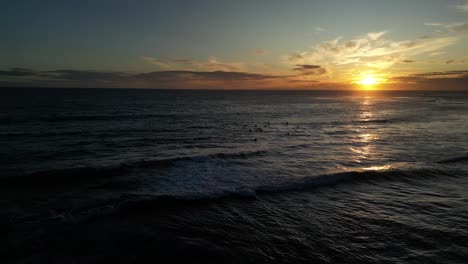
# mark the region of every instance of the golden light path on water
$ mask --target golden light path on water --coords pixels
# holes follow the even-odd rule
[[[368,122],[370,121],[379,119],[376,115],[374,109],[375,103],[377,103],[376,99],[371,95],[366,95],[360,99],[359,105],[359,109],[358,120],[360,124],[356,130],[358,134],[356,138],[353,143],[359,146],[353,146],[349,148],[354,155],[353,160],[359,164],[363,163],[364,164],[370,161],[373,162],[377,159],[377,154],[375,150],[374,142],[380,138],[380,135],[369,128]],[[361,170],[387,170],[392,167],[389,165],[374,165],[372,166],[365,167]]]

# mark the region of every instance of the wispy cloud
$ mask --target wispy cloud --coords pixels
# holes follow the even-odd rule
[[[306,75],[322,75],[327,73],[327,70],[323,67],[319,65],[300,64],[296,65],[294,66],[296,67],[292,70],[299,71],[301,74]]]
[[[338,38],[320,43],[314,46],[310,50],[297,52],[286,57],[286,61],[292,65],[303,64],[311,64],[328,65],[332,67],[347,65],[373,68],[378,69],[384,69],[390,67],[398,62],[420,54],[438,52],[444,48],[453,44],[458,38],[454,36],[428,37],[411,40],[395,41],[382,38],[386,32],[369,33],[362,37],[349,40],[345,40]]]
[[[466,57],[461,57],[463,58],[453,59],[452,59],[445,61],[445,64],[464,64],[466,63],[468,58]]]
[[[430,56],[437,56],[442,55],[446,53],[445,51],[435,51],[437,52],[433,52],[428,55]]]
[[[321,33],[327,31],[325,28],[321,27],[315,27],[314,31],[317,33]]]
[[[448,30],[455,32],[463,32],[468,31],[468,22],[458,22],[460,23],[456,23],[450,24],[446,26]]]
[[[161,68],[170,68],[172,66],[170,62],[164,60],[156,59],[151,57],[147,57],[143,56],[142,58],[145,62],[156,65],[157,66]]]
[[[265,50],[262,49],[258,49],[254,51],[254,54],[257,56],[265,56],[268,52]]]
[[[420,73],[411,75],[406,77],[407,78],[451,78],[468,77],[468,70],[457,70],[455,71],[433,72]]]
[[[450,23],[446,24],[442,23],[428,22],[430,23],[424,23],[424,25],[428,26],[445,28],[447,30],[451,32],[458,33],[464,32],[468,31],[468,22],[460,22]]]
[[[372,40],[376,40],[383,36],[383,35],[387,33],[384,31],[381,32],[374,32],[368,33],[368,37]]]
[[[435,22],[427,22],[423,24],[426,26],[443,26],[443,24]]]
[[[463,12],[468,12],[468,1],[467,1],[463,4],[456,5],[454,6],[456,10]]]
[[[280,78],[277,76],[267,75],[261,74],[242,72],[211,71],[206,72],[196,71],[157,71],[159,72],[154,72],[137,74],[133,75],[128,78],[136,80],[155,81],[157,82],[162,81],[179,81],[184,80],[188,81],[192,80],[215,81],[238,81],[261,80],[276,78]]]
[[[244,63],[238,62],[222,62],[217,57],[212,56],[206,61],[195,60],[189,59],[160,59],[149,57],[141,57],[146,62],[158,66],[159,68],[167,70],[172,69],[198,70],[215,71],[239,71],[244,69]]]

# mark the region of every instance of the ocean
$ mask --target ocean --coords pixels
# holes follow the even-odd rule
[[[11,88],[0,90],[0,223],[2,263],[148,263],[381,263],[468,263],[468,92],[402,91],[228,91],[188,90]]]

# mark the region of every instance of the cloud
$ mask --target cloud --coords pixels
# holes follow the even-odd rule
[[[464,64],[466,61],[467,57],[462,58],[464,57],[460,58],[461,59],[451,59],[444,62],[446,64]]]
[[[447,25],[446,26],[447,29],[454,32],[461,32],[468,31],[468,22],[461,22],[459,23],[455,23]]]
[[[443,90],[467,90],[468,84],[468,70],[459,70],[457,71],[433,72],[413,74],[412,75],[395,77],[390,80],[394,84],[389,84],[395,88],[403,87],[406,89]]]
[[[322,75],[328,72],[327,71],[327,70],[321,66],[319,65],[300,64],[296,65],[295,64],[295,68],[293,70],[301,72],[301,74],[306,75]]]
[[[297,89],[333,89],[333,87],[344,89],[345,84],[321,82],[314,78],[327,72],[326,69],[318,65],[296,65],[295,69],[299,74],[267,74],[248,72],[218,71],[167,70],[139,73],[116,72],[110,71],[76,70],[63,69],[50,71],[37,71],[29,69],[13,69],[2,71],[0,77],[4,76],[9,77],[6,79],[0,78],[0,86],[15,87],[86,87],[107,88],[111,87],[158,88],[195,89],[284,89],[292,88]]]
[[[45,78],[51,80],[55,79],[58,80],[81,81],[85,81],[92,80],[94,81],[116,79],[124,78],[127,74],[119,72],[102,72],[96,71],[68,70],[40,71],[35,71],[31,69],[17,68],[11,68],[8,70],[0,71],[0,76],[21,77]]]
[[[262,80],[275,78],[279,78],[279,76],[268,75],[252,73],[240,72],[213,71],[210,72],[192,71],[158,71],[149,73],[135,74],[129,78],[137,80],[154,81],[174,81],[187,80],[185,81],[193,80],[216,81],[239,81]]]
[[[309,65],[303,64],[305,65],[295,65],[298,67],[293,70],[304,70],[319,69],[322,67],[318,65]]]
[[[71,70],[58,70],[54,71],[41,72],[37,75],[44,77],[54,78],[58,79],[76,81],[108,81],[113,80],[113,81],[126,78],[129,75],[124,73],[118,72],[105,72],[93,71]]]
[[[411,60],[402,60],[401,63],[411,63],[426,64],[436,65],[437,64],[464,64],[467,60],[468,57],[462,57],[454,59],[436,60],[422,60],[422,59],[417,61]]]
[[[436,27],[440,27],[444,28],[449,31],[455,33],[461,33],[467,31],[468,31],[468,22],[459,22],[446,24],[440,23],[434,23],[430,22],[432,23],[424,23],[424,25],[429,26]]]
[[[377,69],[384,69],[390,67],[398,62],[420,54],[438,52],[442,49],[453,44],[458,39],[453,36],[427,37],[412,40],[394,41],[381,38],[386,32],[378,32],[376,33],[369,33],[363,37],[347,40],[342,40],[342,38],[338,38],[320,43],[314,46],[309,50],[294,53],[286,57],[286,61],[292,65],[303,64],[317,64],[335,67],[346,65],[358,67],[367,67]]]
[[[142,57],[143,60],[148,63],[153,64],[164,70],[175,69],[193,70],[212,71],[240,71],[244,69],[244,64],[239,62],[223,62],[213,56],[210,56],[207,61],[203,61],[187,59],[158,59],[150,57]]]
[[[254,53],[256,56],[265,56],[267,53],[267,51],[262,49],[257,49],[259,50],[255,50]]]
[[[467,83],[465,84],[468,84],[468,70],[459,70],[455,71],[433,72],[419,73],[406,76],[400,76],[392,78],[393,81],[408,82],[416,83],[417,82],[424,82],[429,80],[440,79],[466,79]]]
[[[156,65],[161,68],[169,68],[171,67],[171,63],[167,61],[157,59],[149,57],[147,57],[143,56],[142,58],[145,62]]]
[[[321,27],[317,27],[313,30],[317,33],[321,33],[327,31],[325,28]]]
[[[434,72],[421,73],[410,75],[410,77],[415,78],[432,78],[436,77],[445,78],[467,77],[468,77],[468,70],[458,70],[454,71]]]
[[[7,70],[0,71],[0,76],[31,76],[36,74],[35,72],[29,69],[19,68],[11,68]]]
[[[435,51],[437,52],[433,52],[428,55],[430,56],[436,56],[441,55],[447,53],[444,51]]]
[[[462,12],[468,12],[468,2],[467,2],[464,4],[455,5],[455,9]]]
[[[11,78],[4,80],[0,79],[0,86],[7,87],[23,86],[32,87],[36,86],[47,87],[120,87],[151,88],[218,89],[289,89],[346,89],[351,88],[350,84],[325,82],[306,78],[310,75],[319,75],[325,73],[326,69],[322,65],[305,64],[295,65],[294,70],[301,73],[297,75],[274,75],[244,72],[208,71],[185,71],[181,70],[159,71],[143,73],[104,72],[85,70],[71,70],[37,71],[26,69],[13,69],[0,71],[1,76]],[[468,86],[468,70],[459,70],[457,71],[432,72],[421,73],[391,78],[389,85],[396,89],[427,89],[438,90],[442,89],[453,90],[466,90]]]
[[[368,37],[372,40],[376,40],[378,39],[386,33],[387,32],[383,31],[381,32],[374,32],[368,33]]]
[[[439,23],[431,22],[427,22],[423,24],[426,26],[443,26],[443,24]]]
[[[142,87],[155,88],[159,87],[184,88],[222,87],[227,85],[243,83],[247,84],[252,82],[287,79],[288,76],[243,72],[221,71],[194,71],[178,70],[158,71],[143,73],[110,72],[85,70],[70,70],[36,71],[29,69],[20,69],[14,68],[12,69],[0,71],[0,77],[4,76],[11,78],[6,80],[0,79],[1,83],[18,84],[16,85],[34,83],[45,86],[80,87]]]

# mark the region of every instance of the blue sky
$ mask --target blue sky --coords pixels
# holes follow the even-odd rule
[[[78,71],[121,72],[136,74],[158,71],[227,71],[291,77],[299,72],[304,73],[297,65],[319,65],[325,70],[308,72],[307,76],[295,80],[326,83],[338,82],[351,83],[364,74],[372,74],[381,79],[397,78],[401,75],[412,75],[426,72],[466,70],[467,40],[468,2],[435,0],[351,1],[192,1],[115,1],[96,0],[92,1],[12,1],[3,3],[0,12],[0,30],[2,37],[0,44],[0,69],[5,73],[15,67],[36,71],[74,70]],[[342,49],[356,39],[360,44],[353,52],[341,50],[336,54],[327,54],[333,49]],[[406,42],[417,45],[416,50],[409,51],[392,47]],[[290,60],[293,54],[305,55],[299,60]],[[11,81],[13,74],[5,74],[5,81]],[[383,33],[376,39],[372,39],[369,34]],[[337,56],[343,56],[344,66],[337,60]],[[325,51],[324,45],[336,45]],[[316,57],[319,52],[330,56]],[[371,60],[365,53],[377,56]],[[359,62],[350,59],[358,57]]]

